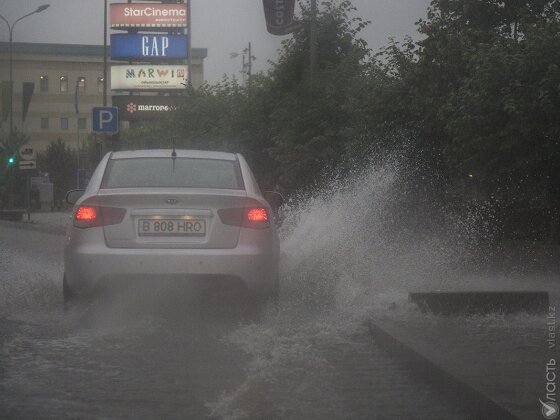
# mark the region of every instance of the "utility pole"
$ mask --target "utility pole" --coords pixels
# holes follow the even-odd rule
[[[242,72],[241,70],[242,76],[242,86],[245,86],[246,84],[246,63],[245,54],[242,54]]]
[[[317,60],[317,0],[311,0],[311,11],[310,34],[310,77],[311,81],[312,81],[316,72]]]
[[[252,64],[256,57],[252,55],[252,44],[250,41],[248,44],[248,48],[244,49],[243,52],[243,57],[244,61],[243,66],[243,70],[244,80],[245,78],[245,74],[247,77],[247,83],[250,83],[250,81],[252,73]],[[247,54],[247,64],[245,64],[245,54]],[[244,81],[244,86],[245,84],[245,79]]]
[[[80,159],[81,161],[80,155],[81,151],[80,144],[80,136],[79,119],[78,96],[79,86],[80,82],[80,78],[77,78],[75,88],[75,92],[74,103],[76,118],[76,130],[77,152],[77,169],[76,174],[77,184],[76,188],[79,189],[80,187]]]
[[[107,42],[107,4],[108,0],[104,0],[104,21],[103,44],[104,55],[103,68],[103,106],[106,107],[107,105],[107,79],[108,75]]]
[[[103,42],[103,49],[104,53],[103,66],[103,106],[106,107],[108,102],[108,55],[107,34],[108,30],[107,26],[108,4],[108,0],[104,0],[104,19]],[[105,134],[101,144],[100,150],[98,153],[97,160],[100,162],[109,147],[111,141],[111,137]]]
[[[247,75],[249,80],[252,74],[252,63],[253,59],[252,54],[252,47],[251,42],[249,42],[248,47],[248,64]]]
[[[252,54],[252,42],[248,42],[248,47],[243,49],[241,53],[235,52],[230,53],[230,58],[236,58],[240,56],[242,57],[242,68],[241,72],[242,76],[242,85],[245,86],[249,81],[252,74],[252,62],[257,59]]]
[[[187,29],[188,33],[187,44],[187,54],[188,76],[188,82],[192,87],[192,30],[191,7],[191,0],[187,0]]]

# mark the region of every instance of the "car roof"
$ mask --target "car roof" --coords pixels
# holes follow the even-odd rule
[[[148,158],[151,157],[157,158],[164,157],[171,157],[172,149],[147,149],[143,150],[116,151],[112,153],[110,159]],[[213,151],[175,149],[177,157],[184,158],[207,159],[215,159],[236,161],[237,157],[236,154],[232,153]]]

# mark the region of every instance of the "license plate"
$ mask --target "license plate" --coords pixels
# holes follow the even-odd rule
[[[204,220],[163,219],[139,219],[138,229],[139,235],[164,236],[168,235],[189,236],[205,236],[206,225]]]

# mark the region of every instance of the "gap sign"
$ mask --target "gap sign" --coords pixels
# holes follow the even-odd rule
[[[132,60],[136,59],[143,60],[182,59],[187,59],[187,37],[183,35],[143,34],[113,34],[111,37],[111,58],[117,60]]]

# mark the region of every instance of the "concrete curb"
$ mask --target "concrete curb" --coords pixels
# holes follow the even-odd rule
[[[422,311],[431,312],[436,315],[476,315],[492,313],[508,313],[524,312],[532,314],[544,314],[548,312],[549,306],[549,293],[545,291],[481,291],[447,292],[436,291],[436,292],[409,293],[409,301],[418,305]]]
[[[16,229],[20,229],[36,231],[63,236],[65,235],[65,228],[61,227],[44,225],[30,222],[15,222],[0,220],[0,226]]]
[[[482,420],[522,420],[490,398],[462,380],[448,372],[440,366],[393,336],[381,327],[372,321],[367,321],[368,329],[375,342],[391,355],[402,360],[423,382],[427,382],[462,406],[465,410],[473,415],[473,419]]]

